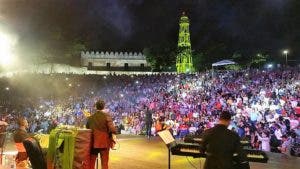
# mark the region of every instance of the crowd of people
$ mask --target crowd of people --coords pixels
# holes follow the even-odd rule
[[[156,135],[157,131],[165,129],[171,130],[174,136],[181,139],[190,134],[200,134],[205,130],[214,126],[217,122],[219,113],[224,110],[228,111],[234,116],[229,128],[236,131],[241,138],[247,138],[251,141],[252,147],[266,151],[279,152],[287,154],[294,154],[298,152],[292,145],[299,145],[300,131],[300,76],[299,69],[289,69],[287,70],[255,70],[229,71],[212,74],[207,72],[192,74],[165,74],[143,75],[101,75],[29,74],[16,75],[12,77],[0,79],[1,95],[1,119],[9,124],[6,130],[13,131],[16,127],[16,119],[20,116],[25,116],[29,124],[29,132],[41,132],[48,133],[51,129],[60,124],[66,124],[84,127],[87,118],[94,110],[94,102],[100,98],[105,100],[107,110],[111,115],[120,133],[127,134],[146,134],[146,126],[150,124],[146,120],[146,112],[150,111],[152,115],[151,126],[151,135]]]

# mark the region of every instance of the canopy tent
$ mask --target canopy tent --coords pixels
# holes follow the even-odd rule
[[[223,60],[212,64],[212,72],[211,70],[212,76],[214,76],[214,67],[228,65],[238,64],[236,62],[229,60]]]
[[[236,64],[236,62],[229,60],[223,60],[212,64],[212,67],[217,66],[229,65]]]

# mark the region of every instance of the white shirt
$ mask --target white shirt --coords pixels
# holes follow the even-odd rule
[[[281,99],[280,100],[280,105],[283,106],[285,105],[285,101]]]
[[[294,108],[297,106],[298,102],[296,100],[292,100],[294,101],[291,101],[291,105],[293,109]]]
[[[299,124],[299,121],[295,119],[291,119],[290,122],[291,129],[295,129]]]
[[[279,140],[283,139],[280,137],[282,137],[282,133],[280,129],[276,129],[275,131],[275,135],[278,140]]]
[[[278,109],[278,106],[273,104],[271,104],[270,107],[270,111],[274,111],[274,110]]]
[[[193,126],[194,127],[189,127],[189,132],[191,133],[195,133],[197,130],[197,128]]]
[[[258,140],[261,141],[261,149],[264,151],[270,151],[270,138],[266,137],[260,137],[258,134],[257,137],[258,135]]]

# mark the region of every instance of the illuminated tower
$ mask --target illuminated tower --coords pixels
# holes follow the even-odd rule
[[[192,59],[191,44],[190,40],[189,25],[189,20],[183,11],[183,14],[180,19],[179,26],[180,26],[179,30],[178,45],[178,52],[176,60],[177,73],[185,73],[192,72],[194,71]]]

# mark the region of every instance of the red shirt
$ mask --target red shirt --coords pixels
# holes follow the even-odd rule
[[[217,102],[216,104],[216,108],[217,110],[221,110],[222,108],[222,106],[220,102]]]
[[[300,107],[299,106],[295,107],[294,111],[295,109],[295,114],[296,114],[300,115]]]

